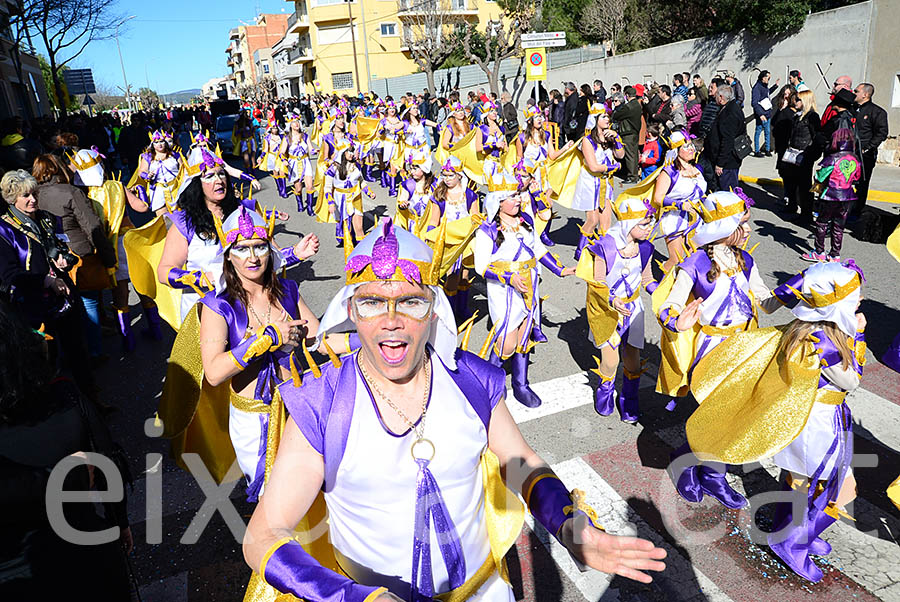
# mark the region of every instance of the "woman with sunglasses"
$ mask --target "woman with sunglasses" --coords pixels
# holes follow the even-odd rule
[[[198,176],[192,178],[178,198],[179,209],[170,215],[174,227],[169,228],[157,270],[158,282],[182,291],[180,311],[182,321],[193,306],[206,292],[212,289],[216,279],[215,259],[220,249],[214,221],[232,213],[242,205],[253,211],[256,204],[249,199],[239,200],[235,195],[230,177],[224,168],[222,160],[204,150],[204,162],[200,168]],[[310,233],[294,246],[280,250],[288,266],[314,255],[318,248],[318,238]]]
[[[183,162],[180,154],[174,150],[171,131],[160,129],[150,134],[151,144],[139,158],[139,164],[137,169],[126,187],[131,190],[153,211],[158,215],[173,211],[175,207],[175,192],[174,187]]]
[[[639,198],[631,197],[620,201],[614,209],[618,221],[608,232],[586,247],[579,264],[580,274],[588,282],[586,308],[591,340],[600,351],[596,372],[601,380],[595,395],[595,410],[605,417],[612,413],[615,390],[614,382],[619,360],[620,348],[624,367],[623,386],[617,400],[621,421],[634,424],[638,419],[638,386],[641,372],[640,351],[644,346],[644,309],[640,291],[643,286],[651,293],[656,288],[651,269],[653,246],[648,240],[655,224],[653,207]]]
[[[538,262],[558,276],[565,277],[575,273],[575,268],[563,266],[556,257],[549,253],[536,234],[531,216],[521,210],[523,202],[522,191],[516,179],[507,173],[500,172],[489,182],[489,193],[485,200],[485,209],[488,219],[476,231],[474,255],[475,271],[486,279],[489,311],[493,326],[483,349],[490,349],[490,362],[499,367],[508,358],[512,358],[512,387],[515,399],[530,409],[539,406],[542,400],[530,389],[528,379],[528,356],[533,345],[547,340],[540,327],[541,315],[538,283],[541,272]]]
[[[428,212],[429,230],[438,227],[442,218],[446,217],[448,224],[457,220],[465,219],[479,212],[479,202],[477,193],[466,185],[461,161],[452,155],[441,167],[440,180],[435,188],[433,196],[434,210]],[[464,264],[471,267],[471,250],[464,250],[446,275],[443,285],[444,290],[458,319],[465,319],[468,315],[468,297],[470,285],[469,270]]]
[[[691,136],[682,131],[678,130],[672,133],[668,143],[670,150],[666,158],[666,166],[661,169],[656,177],[652,200],[653,205],[659,212],[659,231],[665,238],[669,257],[663,265],[663,269],[666,273],[677,263],[689,256],[687,236],[698,223],[698,215],[692,204],[699,202],[706,193],[707,184],[703,174],[695,164],[697,153]]]

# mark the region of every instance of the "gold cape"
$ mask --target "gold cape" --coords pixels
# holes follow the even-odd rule
[[[482,480],[485,498],[485,517],[491,552],[491,571],[484,573],[480,572],[456,590],[434,597],[444,602],[462,602],[470,598],[495,570],[499,571],[501,578],[509,584],[510,580],[504,556],[514,544],[520,533],[524,522],[524,508],[517,496],[508,489],[501,477],[499,459],[491,450],[486,448],[481,457]],[[307,514],[295,530],[305,550],[325,567],[342,574],[335,560],[333,549],[328,540],[327,529],[314,528],[312,533],[318,534],[318,538],[308,543],[310,527],[324,525],[328,515],[321,491]],[[292,602],[298,600],[293,595],[280,593],[264,581],[257,572],[253,572],[245,594],[244,602]],[[474,583],[476,576],[485,579],[480,583]]]
[[[442,230],[444,230],[444,247],[441,268],[441,276],[449,272],[459,257],[463,258],[463,266],[472,268],[474,264],[474,245],[470,244],[478,229],[485,219],[484,214],[475,214],[457,220],[447,221],[445,217],[441,219],[446,228],[438,227],[426,232],[420,231],[419,236],[433,247]]]
[[[609,299],[610,291],[606,282],[599,282],[594,279],[594,269],[595,265],[594,256],[590,251],[584,250],[576,267],[575,275],[587,283],[586,305],[588,323],[594,340],[594,344],[598,347],[609,340],[616,331],[619,321],[620,315],[617,310],[609,306]]]
[[[896,507],[900,510],[900,475],[887,489],[887,494],[889,498]]]
[[[580,151],[580,139],[579,142],[564,151],[554,159],[546,161],[549,186],[556,194],[554,202],[571,209],[571,207],[580,173],[584,165],[583,156]]]
[[[803,430],[815,401],[821,371],[819,358],[811,341],[798,346],[790,357],[786,357],[783,342],[789,324],[733,334],[720,344],[696,367],[692,376],[691,390],[705,400],[688,420],[686,426],[687,438],[694,452],[730,464],[741,464],[759,461],[772,456],[790,444]]]
[[[686,396],[688,392],[688,374],[695,355],[697,338],[700,332],[700,325],[696,323],[691,330],[675,333],[662,326],[660,343],[661,359],[657,381],[656,392],[665,395],[676,397]],[[667,273],[651,296],[653,313],[658,317],[660,313],[662,305],[668,297],[675,282],[677,274],[677,270],[673,268]],[[688,303],[693,300],[693,295],[689,295]]]
[[[900,225],[899,223],[893,232],[888,238],[886,245],[889,252],[900,263]]]
[[[159,283],[157,279],[157,267],[160,262],[167,234],[166,222],[164,216],[158,216],[142,227],[129,230],[124,236],[123,242],[126,252],[131,280],[136,292],[155,300],[160,316],[176,331],[181,327],[181,290]]]

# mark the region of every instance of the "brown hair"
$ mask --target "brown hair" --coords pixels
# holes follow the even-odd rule
[[[461,137],[470,131],[471,127],[467,119],[458,120],[452,113],[448,118],[452,131],[456,136]]]
[[[247,292],[244,288],[239,275],[229,259],[230,249],[226,254],[226,260],[223,264],[223,273],[225,281],[225,291],[228,298],[233,301],[238,300],[247,308],[249,303]],[[278,252],[270,243],[270,252],[266,268],[263,274],[262,286],[270,303],[282,302],[283,297],[283,289],[279,279],[275,276],[272,254]]]
[[[69,132],[62,132],[53,137],[53,143],[58,147],[73,147],[77,148],[79,145],[79,137],[75,133]]]
[[[796,349],[809,340],[814,331],[821,329],[836,347],[841,357],[842,369],[849,369],[853,364],[853,353],[847,341],[848,337],[831,321],[809,322],[795,319],[789,326],[784,336],[783,347],[786,359],[790,357]]]
[[[711,243],[703,246],[711,265],[707,275],[708,282],[712,283],[717,279],[720,273],[720,269],[718,264],[714,258],[714,244]],[[739,270],[744,271],[746,266],[742,251],[739,247],[728,243],[735,235],[734,233],[725,240],[725,244],[730,247],[735,257]]]
[[[56,156],[52,154],[43,154],[35,158],[32,169],[32,175],[39,184],[49,182],[55,175],[60,183],[72,184],[72,177],[70,172],[66,165]]]

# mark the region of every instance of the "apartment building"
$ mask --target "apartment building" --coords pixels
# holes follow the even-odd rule
[[[295,84],[301,93],[333,92],[353,94],[369,90],[369,80],[410,74],[419,70],[410,53],[410,45],[427,14],[441,11],[445,25],[437,28],[433,35],[450,35],[453,28],[465,22],[476,24],[500,18],[502,11],[494,0],[323,0],[290,0],[296,11],[288,18],[286,40],[272,57],[282,58],[285,53],[284,90]]]
[[[8,117],[17,116],[27,119],[50,114],[52,110],[47,94],[37,56],[31,45],[31,38],[26,34],[16,47],[15,36],[10,23],[10,15],[22,13],[22,0],[0,0],[0,119]]]
[[[236,86],[248,83],[255,83],[262,77],[271,73],[272,67],[271,48],[285,36],[289,14],[260,14],[255,25],[241,25],[229,30],[229,43],[225,50],[226,56],[226,63],[230,71],[229,77]]]

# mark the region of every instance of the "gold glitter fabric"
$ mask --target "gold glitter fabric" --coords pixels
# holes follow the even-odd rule
[[[732,464],[755,462],[773,455],[784,448],[797,437],[804,427],[817,396],[820,367],[812,342],[808,342],[796,349],[790,358],[786,358],[782,344],[787,325],[734,334],[716,347],[694,370],[690,389],[703,402],[688,420],[686,427],[688,441],[693,451],[702,459],[713,459]]]
[[[609,300],[610,292],[607,283],[595,280],[594,275],[595,262],[593,253],[589,251],[582,253],[576,267],[576,276],[582,279],[587,283],[586,301],[586,313],[588,322],[594,342],[598,347],[609,340],[615,332],[621,315],[613,308],[609,306]]]
[[[889,498],[896,507],[900,510],[900,475],[887,489],[887,494]]]
[[[167,233],[165,217],[159,216],[140,228],[130,229],[124,236],[123,243],[127,256],[130,279],[136,291],[154,300],[160,315],[176,332],[181,327],[181,290],[170,287],[158,282],[156,269],[161,259]]]
[[[228,430],[230,396],[230,381],[213,388],[204,378],[200,347],[198,304],[191,309],[174,342],[168,365],[157,417],[163,427],[163,436],[172,441],[172,454],[179,466],[187,470],[181,459],[183,453],[197,453],[217,483],[221,483],[236,458]]]
[[[688,392],[688,374],[696,352],[696,342],[700,329],[699,322],[690,330],[683,332],[675,333],[663,327],[661,331],[660,347],[661,359],[657,382],[656,392],[665,395],[676,397],[686,396]],[[667,273],[651,296],[653,313],[658,317],[660,313],[662,304],[666,301],[676,280],[678,269],[672,269]],[[689,295],[688,303],[693,301],[693,295]]]

